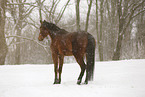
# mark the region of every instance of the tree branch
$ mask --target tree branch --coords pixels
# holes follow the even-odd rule
[[[35,6],[36,8],[36,5],[33,5],[37,3],[35,2],[33,3],[9,3],[6,5],[28,5]]]
[[[56,24],[59,22],[64,13],[66,8],[70,1],[71,0],[68,0],[62,11],[62,13],[61,11],[56,22]]]
[[[123,29],[122,32],[120,33],[121,36],[124,35],[124,34],[131,21],[133,18],[145,11],[145,10],[143,10],[137,13],[135,16],[134,13],[145,2],[145,0],[142,0],[139,4],[135,4],[135,5],[133,5],[134,7],[133,6],[131,12],[128,13],[127,17],[125,17],[125,20],[128,17],[130,19],[128,21],[126,24]],[[134,16],[133,15],[134,15]]]
[[[10,37],[17,38],[21,38],[27,40],[32,41],[37,44],[41,46],[42,48],[43,46],[43,48],[47,53],[48,55],[48,49],[47,51],[48,46],[46,46],[40,43],[36,40],[26,37],[13,35],[12,36],[8,36],[4,38],[12,38]]]
[[[134,18],[140,14],[144,12],[145,12],[145,9],[139,12],[133,16],[131,17]]]

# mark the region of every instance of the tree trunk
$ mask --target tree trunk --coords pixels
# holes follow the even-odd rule
[[[22,29],[23,15],[23,6],[25,5],[22,4],[17,6],[19,6],[19,14],[18,12],[19,16],[18,19],[19,17],[17,28],[16,26],[17,31],[16,34],[17,36],[21,36]],[[15,64],[20,64],[20,57],[21,51],[20,50],[21,46],[20,45],[21,39],[20,38],[16,38],[16,44],[17,42],[16,46],[16,50],[15,59]],[[19,3],[23,3],[21,2],[23,1],[19,0]]]
[[[102,38],[103,30],[102,28],[103,24],[103,14],[104,10],[103,6],[104,0],[101,0],[100,7],[100,19],[101,17],[100,26],[100,39],[99,43],[100,53],[100,61],[103,61],[103,38],[102,40],[103,36]]]
[[[80,0],[76,0],[76,21],[77,31],[80,31],[80,17],[79,6]]]
[[[92,0],[90,0],[90,4],[88,6],[88,10],[87,14],[86,23],[85,31],[87,32],[88,28],[89,19],[91,8],[92,4]]]
[[[5,30],[5,8],[7,0],[0,0],[0,65],[4,65],[5,64],[5,60],[8,50],[5,37],[5,32],[4,34]]]
[[[38,4],[39,12],[39,18],[42,22],[42,4],[41,0],[38,0]]]
[[[98,31],[98,0],[96,0],[96,27],[97,37],[97,41],[98,47],[99,57],[100,61],[103,61],[103,46],[102,42],[103,44],[102,35],[102,30],[103,16],[103,6],[104,0],[101,1],[100,6],[100,19],[101,17],[100,26],[100,31]]]
[[[117,46],[114,52],[113,59],[114,60],[119,60],[120,56],[120,54],[122,46],[122,41],[123,37],[122,36],[118,36]]]

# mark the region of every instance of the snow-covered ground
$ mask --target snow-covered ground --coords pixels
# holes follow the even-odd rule
[[[62,76],[62,83],[59,85],[53,85],[54,74],[53,69],[53,65],[37,65],[33,64],[19,65],[6,65],[0,66],[0,97],[145,97],[145,59],[141,59],[143,60],[130,60],[118,61],[100,62],[96,62],[95,69],[95,77],[93,82],[91,82],[87,85],[78,85],[76,84],[77,78],[79,75],[80,70],[79,65],[76,64],[78,63],[70,64],[64,64]]]

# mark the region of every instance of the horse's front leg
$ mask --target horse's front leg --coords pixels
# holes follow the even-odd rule
[[[59,55],[59,83],[61,83],[61,76],[63,64],[64,56],[63,55]]]
[[[55,75],[54,84],[59,84],[58,71],[58,55],[54,53],[52,53],[52,56],[54,64],[54,69]]]

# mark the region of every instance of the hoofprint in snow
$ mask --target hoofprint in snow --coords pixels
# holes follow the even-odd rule
[[[95,77],[93,82],[91,82],[87,85],[78,85],[76,84],[77,78],[79,75],[80,69],[78,64],[77,63],[71,64],[64,64],[62,75],[62,83],[59,85],[53,85],[54,75],[53,65],[27,65],[6,65],[0,66],[0,97],[145,97],[145,59],[141,59],[143,60],[131,60],[103,62],[96,62],[95,69]]]

